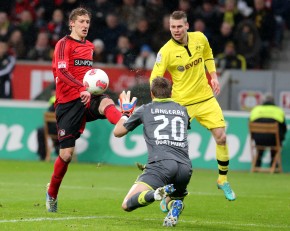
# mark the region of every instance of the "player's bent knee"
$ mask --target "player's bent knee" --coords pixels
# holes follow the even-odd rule
[[[212,133],[217,144],[220,145],[225,145],[226,143],[226,134],[224,128],[215,128],[217,129],[212,129]]]
[[[68,162],[69,162],[73,159],[72,158],[73,153],[69,151],[65,150],[66,151],[61,151],[60,153],[60,157],[61,157],[63,161]]]
[[[101,114],[105,114],[104,113],[105,108],[111,105],[115,105],[113,100],[109,98],[105,98],[103,99],[102,99],[98,109]]]
[[[218,136],[217,143],[219,145],[225,145],[226,143],[226,135],[225,134],[221,135],[219,138]]]

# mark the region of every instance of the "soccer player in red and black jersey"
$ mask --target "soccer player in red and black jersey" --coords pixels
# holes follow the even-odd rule
[[[115,106],[114,101],[105,94],[99,95],[91,95],[83,84],[83,78],[86,72],[92,68],[93,60],[93,53],[94,45],[86,39],[90,25],[90,20],[91,16],[90,12],[85,9],[80,7],[73,10],[69,17],[69,26],[71,33],[58,41],[55,47],[54,55],[52,63],[54,77],[56,85],[56,100],[55,104],[58,133],[58,137],[60,144],[60,150],[59,155],[55,161],[54,166],[54,170],[50,182],[47,186],[46,201],[46,207],[49,212],[57,212],[57,197],[60,185],[65,174],[74,152],[76,140],[79,138],[85,127],[85,123],[98,119],[106,119],[113,124],[116,124],[123,115]]]

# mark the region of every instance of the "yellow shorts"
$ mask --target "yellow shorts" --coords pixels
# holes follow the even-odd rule
[[[222,111],[215,97],[203,102],[187,106],[186,106],[188,113],[191,118],[191,122],[194,118],[202,125],[206,128],[209,129],[217,128],[221,127],[225,127],[226,125]]]

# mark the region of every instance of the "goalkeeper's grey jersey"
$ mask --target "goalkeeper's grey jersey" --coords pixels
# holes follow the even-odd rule
[[[148,163],[166,159],[173,159],[179,162],[187,164],[191,164],[188,154],[187,129],[190,128],[189,123],[189,117],[186,108],[172,101],[170,98],[166,100],[154,101],[138,108],[124,124],[125,128],[130,131],[134,130],[138,125],[143,124],[143,133],[148,149]]]

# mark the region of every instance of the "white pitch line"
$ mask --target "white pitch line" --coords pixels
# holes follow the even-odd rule
[[[113,187],[98,187],[98,185],[96,184],[91,184],[94,186],[79,186],[67,185],[63,185],[61,186],[62,188],[79,190],[88,189],[92,189],[96,188],[99,191],[116,191],[120,192],[121,189],[121,191],[125,191],[129,190],[127,188]],[[0,186],[1,185],[26,186],[38,188],[46,188],[46,185],[35,184],[23,183],[19,183],[15,184],[15,183],[4,182],[0,182]],[[277,199],[277,196],[267,195],[255,195],[243,194],[239,194],[238,197],[240,198],[244,197],[251,198],[273,199]],[[191,195],[210,196],[219,196],[223,195],[219,192],[217,192],[219,190],[215,190],[216,192],[193,192],[189,191],[189,196]]]
[[[120,191],[120,188],[116,187],[98,187],[97,184],[92,184],[92,186],[78,186],[62,185],[61,187],[63,188],[79,190],[90,189],[92,189],[96,188],[98,190],[115,191]],[[37,188],[41,188],[46,189],[46,185],[35,184],[23,183],[16,183],[18,184],[13,183],[5,182],[7,183],[0,182],[0,185],[21,186],[27,186]],[[127,188],[122,188],[125,190],[127,190]]]
[[[116,191],[120,192],[120,190],[123,191],[127,191],[127,188],[113,187],[98,187],[98,185],[96,184],[91,184],[94,186],[79,186],[67,185],[63,185],[61,186],[62,188],[79,190],[88,189],[92,189],[96,188],[99,191]],[[0,182],[0,185],[4,185],[26,186],[38,188],[46,188],[46,185],[35,184],[23,183],[19,183],[15,184],[15,183],[4,182]],[[266,195],[256,195],[242,194],[238,194],[239,198],[245,197],[249,198],[253,198],[272,199],[276,199],[277,197],[278,196]],[[218,196],[223,195],[219,192],[217,192],[219,190],[215,190],[216,192],[193,192],[189,191],[189,196],[191,195],[210,196]]]
[[[11,223],[26,222],[30,222],[47,221],[54,221],[71,220],[76,219],[80,220],[93,219],[102,219],[109,218],[113,218],[115,217],[104,216],[100,217],[94,216],[90,216],[86,217],[70,217],[52,218],[39,218],[23,219],[5,220],[0,220],[0,223]]]
[[[71,217],[51,218],[38,218],[24,219],[4,220],[0,220],[0,223],[11,223],[28,222],[32,222],[51,221],[55,221],[74,220],[80,220],[101,219],[117,219],[130,220],[137,219],[136,217],[132,217],[131,219],[128,217],[127,218],[114,216],[88,216],[86,217]],[[230,226],[251,227],[269,228],[276,229],[285,229],[289,230],[290,226],[290,225],[281,225],[265,224],[245,223],[240,224],[236,223],[227,222],[211,221],[197,220],[199,221],[187,221],[180,219],[179,222],[189,223],[194,224],[198,223],[198,225],[206,224],[209,225],[213,225],[213,226],[221,224]],[[161,219],[143,219],[146,221],[158,221]]]

